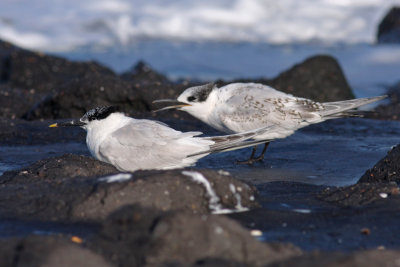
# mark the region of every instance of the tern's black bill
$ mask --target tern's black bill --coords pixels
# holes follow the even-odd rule
[[[57,123],[55,123],[48,126],[52,128],[55,127],[61,127],[74,126],[78,126],[78,127],[86,125],[86,123],[82,122],[79,120],[72,120],[72,121]]]
[[[174,105],[167,106],[163,108],[155,110],[151,111],[153,112],[156,112],[169,109],[174,109],[183,107],[187,106],[191,106],[191,105],[186,103],[180,102],[174,99],[158,99],[160,100],[155,100],[151,103],[170,103]]]

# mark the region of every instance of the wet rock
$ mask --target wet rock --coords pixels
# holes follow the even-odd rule
[[[59,90],[62,87],[72,79],[81,78],[88,74],[96,74],[99,76],[115,75],[111,70],[94,62],[74,62],[58,57],[43,54],[22,49],[0,40],[0,82],[4,84],[0,89],[0,94],[7,96],[2,98],[5,103],[1,103],[5,112],[1,114],[2,117],[11,118],[20,118],[30,111],[35,104],[49,98],[49,95],[56,94]]]
[[[290,69],[282,73],[271,81],[271,85],[275,88],[284,92],[292,94],[296,96],[303,97],[322,102],[335,101],[355,98],[347,82],[343,72],[338,62],[333,57],[325,55],[318,55],[308,58],[303,62],[296,65]]]
[[[119,172],[113,166],[96,160],[90,157],[68,154],[63,156],[49,159],[41,160],[21,170],[5,172],[0,178],[0,192],[3,192],[1,198],[3,202],[0,211],[3,217],[16,218],[26,218],[49,220],[73,220],[72,212],[74,207],[78,205],[88,197],[97,185],[94,175],[102,175]]]
[[[147,257],[147,262],[154,264],[167,261],[173,261],[185,263],[193,263],[201,259],[208,258],[218,258],[240,262],[253,266],[258,266],[287,258],[300,253],[295,247],[282,245],[269,245],[260,243],[250,236],[249,232],[234,221],[222,216],[192,216],[188,213],[178,213],[165,217],[154,226],[152,238],[157,250]],[[160,242],[164,246],[159,246]],[[181,227],[185,225],[190,227]],[[169,244],[176,244],[172,246]]]
[[[222,266],[227,267],[243,267],[248,266],[247,264],[236,262],[231,260],[227,260],[211,258],[207,258],[196,261],[194,264],[193,264],[190,266],[197,267],[218,267]],[[180,265],[176,265],[179,266],[186,266],[182,264]]]
[[[49,159],[40,160],[33,164],[22,170],[12,171],[7,172],[0,176],[0,184],[19,184],[36,183],[42,181],[46,181],[50,182],[53,181],[57,183],[65,179],[88,177],[95,176],[102,176],[110,174],[114,174],[119,172],[116,168],[111,165],[86,156],[71,154],[65,154],[65,155]]]
[[[385,199],[392,196],[398,198],[399,196],[399,189],[396,183],[367,183],[359,183],[351,186],[336,188],[331,188],[329,187],[323,190],[318,197],[320,199],[324,201],[332,203],[338,205],[348,207],[361,207],[379,200]]]
[[[31,236],[24,238],[14,238],[0,241],[0,266],[27,266],[32,267],[57,266],[61,267],[76,266],[110,267],[114,266],[109,263],[101,256],[69,240],[65,237],[49,236]]]
[[[381,250],[368,250],[366,251],[361,251],[348,254],[336,252],[337,253],[316,252],[310,253],[302,256],[290,258],[290,259],[276,263],[268,265],[268,267],[283,267],[288,266],[307,267],[322,266],[331,267],[335,266],[352,267],[385,266],[397,266],[400,256],[400,251],[388,250],[389,251]]]
[[[117,265],[122,266],[159,266],[166,264],[188,266],[210,259],[233,262],[255,266],[259,266],[300,254],[301,250],[289,245],[271,245],[258,242],[250,235],[248,230],[244,229],[236,222],[223,216],[209,215],[194,215],[188,211],[161,213],[138,206],[130,206],[120,210],[107,219],[97,239],[92,242],[93,249],[103,253]]]
[[[376,164],[363,175],[357,183],[361,183],[370,182],[368,183],[377,182],[384,182],[388,183],[391,182],[395,182],[400,183],[400,145],[397,145],[389,151],[387,155]]]
[[[149,109],[146,103],[137,92],[132,84],[122,80],[113,75],[105,75],[92,73],[82,77],[75,78],[61,87],[59,91],[53,94],[47,96],[44,100],[39,103],[29,112],[24,117],[29,120],[36,119],[80,118],[88,109],[100,106],[118,105],[124,110],[128,110],[145,111]]]
[[[194,120],[191,116],[183,112],[175,111],[168,112],[152,113],[151,111],[158,109],[160,106],[152,103],[155,99],[175,98],[183,89],[183,85],[163,84],[156,82],[149,82],[145,84],[133,83],[121,79],[116,76],[106,76],[88,75],[82,78],[76,78],[62,86],[58,92],[48,95],[35,105],[21,117],[28,120],[78,118],[93,107],[114,105],[120,107],[121,111],[131,116],[138,118],[153,118],[158,119],[166,118]]]
[[[121,106],[122,110],[130,113],[150,111],[153,107],[151,102],[156,99],[163,98],[170,98],[182,89],[182,86],[172,84],[164,76],[153,71],[145,63],[140,63],[135,67],[133,75],[129,75],[129,80],[125,80],[108,69],[94,62],[74,62],[58,57],[33,52],[16,47],[8,43],[0,41],[0,71],[1,81],[0,94],[4,103],[0,103],[3,111],[0,116],[7,118],[22,118],[30,120],[80,117],[89,109],[97,106],[108,105],[116,105]]]
[[[89,73],[81,77],[77,76],[64,84],[55,92],[47,95],[27,112],[22,117],[29,120],[46,119],[77,118],[80,117],[88,110],[94,107],[116,105],[120,107],[122,111],[130,115],[145,114],[149,117],[155,116],[158,118],[167,117],[166,113],[151,114],[150,111],[158,108],[158,106],[152,103],[155,99],[176,97],[183,89],[183,85],[177,85],[167,82],[162,83],[158,81],[149,80],[144,83],[142,79],[140,82],[125,80],[115,75],[109,75],[98,73]],[[181,112],[175,112],[173,118],[186,119],[194,119],[188,115]],[[171,117],[171,113],[167,116]]]
[[[388,12],[380,23],[378,27],[377,39],[378,43],[400,43],[400,7],[392,7],[389,12]]]
[[[92,250],[103,255],[112,262],[119,266],[144,266],[145,262],[145,255],[152,253],[150,245],[151,236],[151,232],[153,225],[161,215],[161,212],[150,208],[144,208],[139,205],[133,205],[131,206],[126,206],[113,213],[105,220],[99,233],[89,244]]]
[[[93,159],[89,157],[73,155],[64,155],[64,156],[40,161],[22,170],[6,172],[0,178],[0,212],[6,217],[19,217],[44,218],[54,220],[97,220],[105,218],[112,212],[125,205],[138,203],[144,206],[164,211],[180,209],[188,210],[194,214],[207,214],[211,212],[224,212],[232,210],[243,211],[260,206],[256,200],[256,192],[254,188],[233,178],[228,175],[209,170],[195,171],[184,171],[180,170],[166,171],[143,171],[132,174],[116,174],[116,169],[110,165]]]
[[[0,74],[7,87],[0,89],[0,93],[8,94],[7,99],[20,103],[15,107],[8,102],[4,106],[4,112],[2,116],[9,118],[13,117],[31,120],[44,119],[54,119],[79,117],[91,108],[104,105],[116,105],[121,106],[122,110],[130,114],[147,112],[161,107],[152,103],[154,99],[169,98],[175,98],[185,89],[194,85],[186,83],[176,84],[169,81],[165,76],[154,71],[147,64],[140,62],[129,72],[119,76],[105,67],[93,62],[72,62],[61,58],[20,49],[4,42],[0,42]],[[331,101],[352,98],[352,93],[336,60],[328,56],[315,56],[295,66],[272,80],[246,80],[250,82],[260,82],[272,85],[278,89],[286,92],[320,101]],[[164,118],[168,116],[177,119],[193,119],[192,117],[182,112],[175,111],[157,115],[157,117]],[[22,101],[25,97],[29,101]]]
[[[48,93],[56,90],[62,85],[72,79],[77,77],[81,77],[89,73],[96,73],[100,75],[110,75],[114,73],[111,70],[95,62],[74,62],[58,57],[30,51],[16,47],[4,41],[0,41],[0,60],[2,68],[0,69],[2,78],[1,81],[6,83],[12,87],[27,89],[34,89],[42,93]]]
[[[400,151],[400,144],[387,153],[389,154],[382,159],[372,168],[366,171],[366,172],[360,179],[357,184],[351,186],[332,189],[328,188],[322,191],[320,198],[325,201],[330,202],[344,206],[352,206],[354,207],[361,206],[390,197],[398,198],[400,194],[399,188],[397,184],[399,180],[400,167],[399,163]]]
[[[276,89],[296,96],[308,98],[316,101],[323,102],[345,100],[355,98],[349,85],[339,64],[335,58],[325,55],[317,55],[311,57],[287,70],[283,72],[273,79],[239,79],[232,82],[253,82],[265,84],[271,86]],[[226,84],[228,83],[221,80],[220,79],[219,84]]]
[[[256,193],[254,188],[229,176],[219,174],[215,171],[207,170],[196,171],[191,173],[198,175],[203,182],[196,181],[184,171],[180,170],[175,170],[171,171],[143,171],[134,173],[132,179],[125,182],[115,183],[99,183],[89,196],[83,201],[74,206],[71,216],[75,218],[82,218],[99,219],[104,218],[109,214],[124,205],[133,204],[139,204],[146,207],[164,211],[171,210],[187,210],[195,214],[207,214],[212,212],[241,211],[247,210],[252,208],[259,207],[256,197]]]
[[[174,83],[168,80],[166,76],[156,71],[146,63],[140,60],[131,70],[122,74],[121,77],[135,86],[137,92],[141,95],[147,104],[149,110],[155,110],[161,107],[159,104],[153,104],[152,101],[159,99],[174,99],[185,89],[192,85],[181,83]],[[148,117],[184,119],[194,119],[190,116],[189,116],[183,112],[177,112],[172,110],[169,112],[151,113],[146,115]]]
[[[122,78],[128,80],[132,81],[136,83],[145,83],[152,82],[165,83],[169,83],[169,81],[166,76],[153,70],[152,67],[145,62],[141,61],[139,61],[132,69],[122,74],[121,75]]]
[[[365,117],[370,118],[376,119],[395,120],[400,120],[400,82],[388,89],[389,101],[389,103],[384,103],[375,108],[374,110],[370,112],[366,112]]]
[[[6,84],[0,84],[0,117],[5,118],[12,118],[10,119],[20,118],[39,100],[34,88],[29,90],[25,89],[13,88]]]

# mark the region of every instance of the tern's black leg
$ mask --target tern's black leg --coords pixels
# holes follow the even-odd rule
[[[264,147],[261,153],[258,157],[253,159],[254,162],[261,161],[264,159],[264,155],[268,147],[269,143],[270,142],[266,143],[265,143]]]
[[[248,164],[250,165],[254,163],[254,157],[256,152],[257,146],[254,146],[250,157],[248,160],[242,161],[236,161],[236,164]]]
[[[265,143],[264,147],[260,155],[256,158],[255,159],[256,147],[258,146],[254,146],[250,157],[248,160],[242,161],[238,161],[235,163],[240,164],[246,164],[251,165],[255,162],[262,161],[264,159],[264,155],[268,147],[269,143],[270,142],[266,143]]]

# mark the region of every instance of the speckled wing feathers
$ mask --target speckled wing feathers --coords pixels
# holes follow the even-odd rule
[[[226,103],[226,105],[232,108],[225,108],[221,107],[218,111],[219,117],[223,124],[237,132],[241,132],[262,127],[275,125],[285,128],[294,128],[299,127],[307,121],[312,122],[320,119],[319,111],[323,110],[323,106],[319,103],[305,99],[292,97],[281,97],[275,98],[262,96],[257,97],[246,95],[233,95]]]
[[[271,131],[269,135],[261,136],[264,138],[282,138],[292,134],[295,130],[314,123],[318,123],[328,119],[336,118],[346,116],[350,110],[369,103],[385,98],[384,96],[325,103],[320,103],[307,99],[293,96],[276,90],[268,86],[257,84],[245,84],[235,83],[220,89],[220,97],[219,101],[216,105],[209,122],[214,127],[226,132],[243,132],[262,127],[274,126],[278,127],[275,132]]]

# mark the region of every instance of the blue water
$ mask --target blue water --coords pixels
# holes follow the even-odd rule
[[[73,153],[89,155],[89,154],[85,145],[81,143],[70,143],[66,144],[50,144],[42,145],[20,146],[0,146],[0,176],[6,171],[17,169],[22,167],[27,166],[41,159],[58,156],[68,153]]]
[[[400,121],[384,121],[355,118],[348,118],[329,121],[317,125],[313,125],[300,130],[290,137],[272,142],[267,151],[264,161],[251,166],[234,164],[236,160],[245,160],[250,156],[251,148],[211,155],[201,159],[197,164],[196,168],[209,168],[217,170],[222,169],[229,172],[236,177],[254,184],[260,184],[273,181],[291,181],[319,185],[334,185],[338,186],[356,183],[363,174],[384,156],[394,146],[400,143]],[[24,167],[41,159],[53,157],[68,153],[82,154],[89,156],[85,143],[56,143],[48,145],[24,146],[1,146],[0,151],[0,174],[5,171]]]

